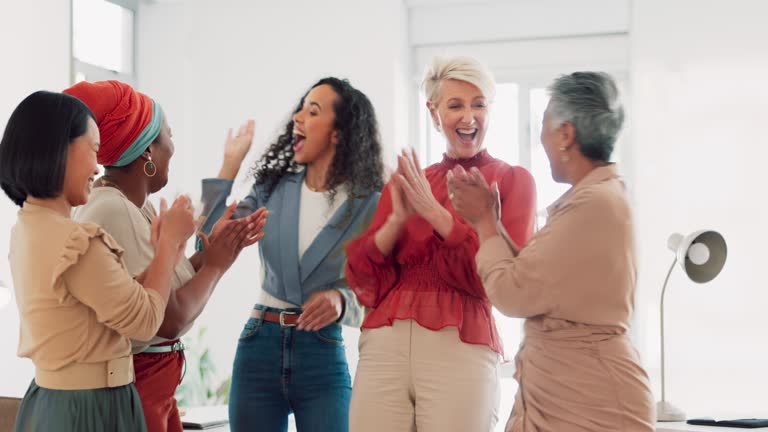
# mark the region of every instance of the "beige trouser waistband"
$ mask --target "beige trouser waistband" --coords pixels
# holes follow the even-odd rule
[[[104,362],[94,363],[75,363],[68,365],[61,369],[54,371],[36,368],[35,379],[38,386],[50,389],[65,390],[80,390],[123,386],[132,383],[134,378],[133,356],[127,356]]]
[[[359,361],[352,392],[349,417],[349,432],[389,432],[393,431],[446,432],[492,432],[498,420],[500,389],[498,364],[500,356],[485,345],[468,344],[461,341],[457,328],[451,326],[435,331],[423,327],[413,320],[394,320],[393,325],[370,329],[363,329],[359,341]]]

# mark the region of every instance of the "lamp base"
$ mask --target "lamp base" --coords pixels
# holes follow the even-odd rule
[[[656,406],[657,414],[657,420],[663,422],[678,422],[686,420],[686,414],[682,411],[673,405],[668,402],[664,401],[659,401]]]

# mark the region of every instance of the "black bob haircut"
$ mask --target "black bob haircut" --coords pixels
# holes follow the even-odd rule
[[[15,109],[9,119],[0,144],[0,186],[9,198],[18,206],[22,206],[28,196],[39,198],[54,198],[60,195],[62,191],[67,161],[68,147],[74,140],[86,133],[88,125],[88,118],[96,119],[90,109],[78,99],[68,95],[44,91],[38,91],[25,98]]]

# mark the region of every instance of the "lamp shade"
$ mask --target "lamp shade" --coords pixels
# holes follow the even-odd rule
[[[716,231],[706,230],[700,230],[685,236],[676,233],[671,235],[668,240],[668,248],[675,253],[678,262],[688,277],[693,281],[699,283],[706,283],[718,276],[724,266],[727,256],[727,245],[722,235]]]
[[[668,247],[675,255],[675,259],[669,269],[661,292],[660,311],[661,323],[660,327],[661,333],[661,364],[662,398],[657,404],[657,421],[683,421],[687,418],[684,412],[667,401],[666,396],[665,353],[664,322],[664,299],[669,278],[676,264],[680,265],[688,278],[698,283],[706,283],[715,278],[721,271],[725,263],[727,255],[727,247],[723,236],[716,231],[700,230],[685,236],[676,233],[671,235],[668,240]]]

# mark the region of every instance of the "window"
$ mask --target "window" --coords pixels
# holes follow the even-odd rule
[[[532,88],[529,96],[530,104],[530,126],[529,142],[531,154],[531,161],[530,170],[536,182],[537,202],[537,226],[541,227],[545,224],[547,216],[547,207],[568,190],[569,185],[553,182],[551,174],[550,163],[544,151],[540,141],[543,115],[549,101],[549,96],[544,88]]]
[[[72,39],[74,62],[74,83],[85,80],[92,81],[115,79],[134,85],[135,56],[134,43],[135,15],[137,7],[135,0],[72,0]]]

